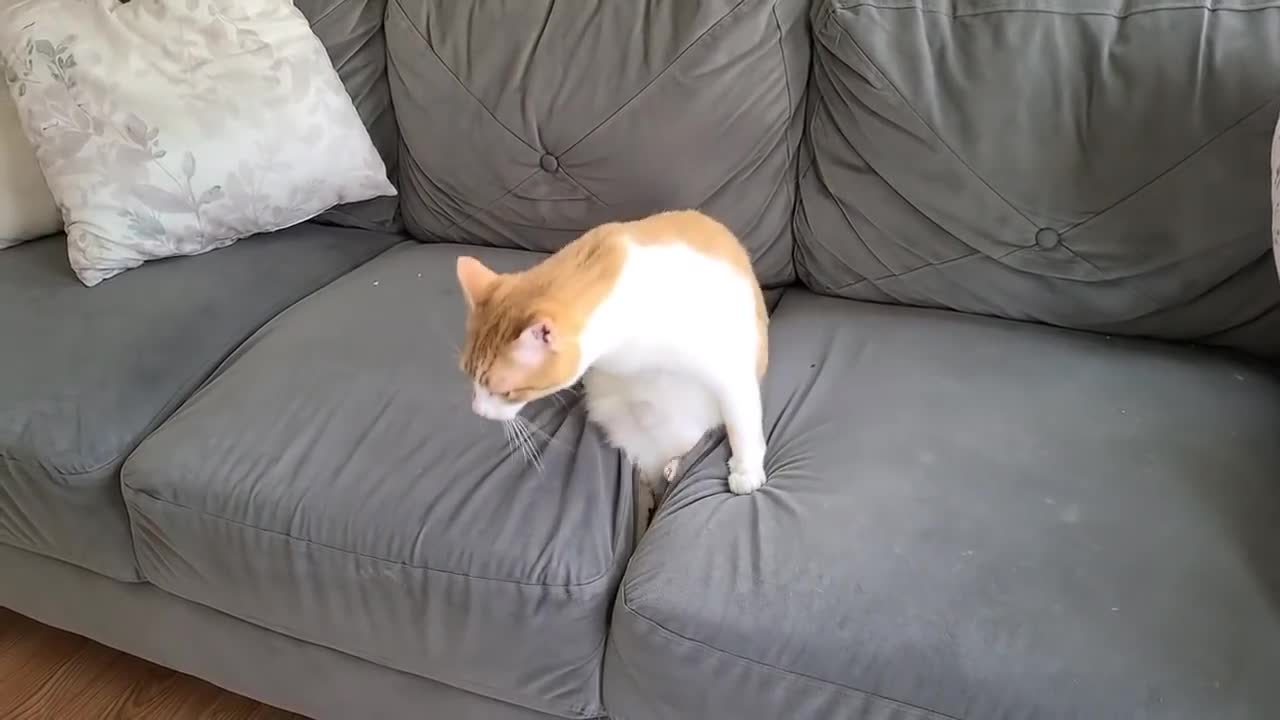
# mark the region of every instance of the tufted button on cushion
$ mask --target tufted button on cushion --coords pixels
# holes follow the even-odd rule
[[[699,208],[723,222],[745,242],[762,282],[776,287],[794,280],[792,221],[809,64],[808,0],[639,0],[622,3],[592,3],[590,12],[566,10],[551,0],[502,3],[485,0],[396,0],[388,4],[385,26],[390,87],[400,130],[401,209],[407,230],[418,238],[548,252],[556,250],[592,226],[674,208]]]
[[[1280,293],[1271,256],[1265,153],[1280,107],[1280,2],[1083,1],[1035,0],[951,3],[934,0],[816,0],[814,8],[812,119],[805,131],[814,166],[801,176],[795,231],[797,275],[814,291],[855,299],[927,306],[1097,331],[1223,345],[1280,358]],[[1036,233],[1049,226],[1071,235],[1051,252]]]
[[[1042,249],[1047,250],[1055,248],[1059,243],[1061,238],[1058,232],[1051,228],[1043,228],[1038,230],[1035,236],[1035,244]]]

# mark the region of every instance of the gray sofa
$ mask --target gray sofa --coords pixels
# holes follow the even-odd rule
[[[150,263],[90,290],[74,280],[57,237],[0,252],[0,605],[316,719],[999,720],[1022,718],[1256,720],[1280,717],[1280,297],[1270,241],[1267,154],[1280,107],[1280,0],[645,0],[585,3],[481,0],[301,0],[401,188],[397,207],[362,205],[199,257]],[[672,207],[699,207],[728,223],[747,243],[772,304],[771,367],[763,387],[771,482],[752,497],[728,494],[720,438],[697,447],[637,548],[632,543],[632,473],[568,396],[528,411],[544,442],[546,471],[531,469],[493,426],[471,415],[456,357],[464,316],[452,269],[462,251],[502,268],[524,267],[592,225]]]

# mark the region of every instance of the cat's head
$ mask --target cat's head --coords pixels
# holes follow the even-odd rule
[[[502,421],[513,420],[526,404],[573,385],[580,377],[579,360],[581,356],[573,315],[549,296],[541,282],[525,273],[502,274],[493,271],[474,258],[463,256],[457,260],[457,278],[468,307],[465,339],[460,356],[460,366],[473,382],[472,411],[484,418]]]

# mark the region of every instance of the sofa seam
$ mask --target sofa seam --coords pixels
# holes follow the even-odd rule
[[[788,103],[787,121],[784,127],[784,142],[786,146],[788,167],[792,163],[793,157],[791,138],[791,123],[796,111],[793,96],[789,75],[790,71],[784,44],[784,36],[776,2],[771,9],[771,13],[778,36],[777,44],[782,66],[784,83]]]
[[[1100,210],[1093,213],[1087,218],[1076,222],[1059,231],[1063,238],[1071,232],[1084,227],[1113,209],[1121,205],[1180,168],[1226,135],[1232,132],[1274,103],[1280,102],[1277,98],[1269,98],[1209,137],[1181,158],[1148,180]]]
[[[871,2],[854,2],[846,5],[838,2],[831,2],[832,10],[851,10],[865,8],[890,11],[913,11],[925,14],[940,15],[957,19],[1002,14],[1042,14],[1069,17],[1080,17],[1085,16],[1106,17],[1122,20],[1137,16],[1161,12],[1178,12],[1197,11],[1215,13],[1247,13],[1270,10],[1280,9],[1280,3],[1251,7],[1236,7],[1232,8],[1214,7],[1204,4],[1187,4],[1170,7],[1156,7],[1119,13],[1094,10],[1071,12],[1040,8],[1009,8],[971,11],[966,13],[949,12],[916,6],[896,5],[882,5]]]
[[[301,295],[282,305],[277,305],[267,310],[265,319],[234,340],[230,348],[204,370],[195,372],[183,379],[183,387],[192,386],[184,393],[181,389],[170,395],[157,413],[148,419],[141,434],[122,452],[91,467],[72,471],[62,469],[53,464],[47,464],[36,459],[26,459],[0,450],[0,457],[47,471],[57,479],[73,479],[104,471],[117,462],[122,466],[114,472],[119,473],[132,454],[189,400],[202,390],[205,384],[222,370],[226,363],[250,340],[260,331],[289,309],[331,284],[339,278],[360,267],[390,249],[386,248],[361,261],[357,264],[323,280],[316,287],[302,291]],[[295,227],[314,222],[314,218],[298,223]],[[366,232],[389,234],[384,231],[360,230]]]
[[[612,657],[615,658],[614,664],[621,666],[630,678],[641,695],[647,695],[652,696],[656,693],[649,692],[647,687],[642,686],[637,680],[644,675],[639,671],[635,663],[626,657],[625,653],[619,652],[615,643],[610,643],[612,650]],[[610,720],[629,720],[627,715],[618,713],[616,708],[610,709],[611,716]],[[602,686],[604,679],[602,673]],[[608,657],[605,662],[608,663]]]
[[[885,292],[879,283],[897,279],[923,270],[940,267],[979,256],[988,258],[1002,264],[1003,259],[1032,246],[1015,246],[995,256],[988,255],[940,226],[934,219],[918,207],[886,179],[882,178],[896,196],[940,230],[960,241],[969,251],[963,255],[947,259],[941,262],[929,262],[902,272],[894,272],[890,264],[884,261],[869,243],[862,242],[867,251],[885,270],[887,274],[873,277],[855,269],[838,253],[814,233],[810,233],[809,239],[822,246],[828,253],[858,275],[860,279],[829,288],[831,292],[840,293],[862,284],[869,284]],[[833,26],[852,43],[855,48],[885,80],[912,113],[974,177],[978,178],[997,197],[1031,224],[1035,225],[976,173],[918,114],[896,86],[887,78],[879,67],[861,47],[851,33],[841,25],[836,17],[837,4],[831,2],[821,20],[823,30]],[[843,203],[837,200],[826,181],[819,176],[819,182],[827,191],[847,226],[857,235],[857,230],[849,216]],[[815,111],[809,122],[808,134],[812,143],[812,134],[821,119],[821,113]],[[815,157],[810,169],[821,174],[815,150]]]
[[[696,37],[667,64],[630,97],[589,130],[560,153],[561,157],[568,155],[575,148],[590,137],[626,109],[659,80],[689,52],[701,42],[704,38],[715,30],[728,19],[735,14],[745,5],[747,0],[738,0],[737,4],[731,8]],[[391,0],[398,3],[401,0]]]
[[[468,95],[497,125],[531,151],[537,153],[542,153],[536,147],[501,121],[487,105],[481,101],[442,58],[420,28],[413,21],[405,9],[401,0],[388,0],[390,5],[394,4],[406,23],[422,41],[425,46],[443,69],[448,73],[462,91]]]
[[[338,71],[340,65],[345,66],[353,60],[355,56],[368,49],[371,43],[381,40],[386,44],[381,21],[378,26],[374,31],[364,35],[358,46],[349,53],[344,55],[340,60],[332,55],[329,55],[334,66],[335,71]],[[355,95],[350,95],[353,102],[359,110],[359,104],[375,91],[380,82],[376,80],[363,90],[365,91],[359,94],[359,98]],[[313,33],[320,23],[336,10],[349,0],[344,0],[333,8],[311,25],[313,29]],[[375,54],[375,57],[379,57],[382,59],[383,71],[379,77],[381,81],[385,81],[385,68],[386,62],[384,49],[382,53]],[[373,117],[366,125],[367,128],[373,126],[377,119]],[[383,112],[391,108],[389,100],[386,108],[383,108]],[[352,203],[344,203],[334,207],[341,207]],[[331,52],[326,46],[326,55]],[[351,94],[351,89],[348,89],[348,93]],[[379,150],[379,156],[381,159],[381,153]],[[357,203],[366,201],[356,201]]]
[[[405,568],[441,574],[473,580],[552,590],[570,590],[585,589],[608,580],[616,568],[612,559],[604,571],[595,577],[579,583],[554,584],[531,582],[506,578],[487,577],[395,560],[339,547],[273,529],[259,527],[159,497],[149,492],[130,485],[122,477],[121,484],[125,489],[156,502],[224,523],[282,538],[292,541],[351,556]],[[126,504],[132,506],[127,497]]]
[[[975,178],[1008,208],[1028,223],[1030,227],[1039,229],[1040,225],[1029,217],[1019,208],[1011,202],[972,167],[915,108],[902,91],[884,72],[880,66],[862,46],[854,35],[839,22],[835,20],[834,25],[839,32],[851,42],[853,46],[884,81],[911,114],[956,161],[960,163],[971,176]],[[1108,276],[1093,263],[1087,260],[1068,247],[1063,248],[1073,257],[1082,262],[1105,280]],[[1144,301],[1149,307],[1158,305],[1144,291],[1134,288],[1129,291],[1140,301]],[[1017,250],[1010,250],[994,259],[998,262]],[[1191,156],[1174,164],[1175,168]],[[985,253],[973,248],[979,254],[990,257]],[[1205,143],[1212,143],[1221,133]],[[1242,120],[1234,123],[1229,127],[1236,127]],[[1246,118],[1259,110],[1260,108],[1249,113]],[[834,11],[828,19],[834,18]]]
[[[434,233],[448,241],[466,244],[473,244],[464,240],[450,240],[447,235],[463,225],[470,222],[484,213],[489,211],[497,204],[514,193],[541,171],[534,170],[495,198],[489,201],[464,217],[453,222],[443,230]],[[412,156],[412,152],[409,152],[409,159],[414,162],[420,172],[423,170]],[[430,177],[427,173],[423,172],[425,176]]]
[[[0,453],[0,457],[5,457],[26,465],[48,471],[59,479],[70,480],[109,470],[112,465],[125,463],[133,452],[169,418],[173,416],[185,401],[195,395],[203,384],[220,369],[224,361],[232,355],[263,326],[282,311],[273,312],[267,320],[239,338],[223,356],[204,370],[184,378],[182,387],[187,387],[193,381],[199,379],[185,394],[181,391],[176,392],[167,398],[157,413],[148,419],[141,434],[122,452],[116,454],[108,459],[88,468],[71,471],[62,470],[53,464],[46,464],[38,460],[26,461],[6,453]]]
[[[318,25],[340,8],[348,4],[349,0],[339,0],[327,9],[318,17],[314,21],[310,21],[309,24],[312,28]]]
[[[898,87],[885,73],[849,30],[837,21],[832,22],[837,10],[849,10],[864,7],[885,10],[911,10],[955,18],[1019,12],[1045,13],[1072,17],[1084,15],[1103,15],[1119,19],[1147,13],[1165,11],[1248,12],[1280,9],[1280,2],[1254,8],[1217,8],[1200,5],[1188,5],[1177,7],[1151,8],[1122,15],[1091,12],[1069,13],[1031,9],[1013,9],[982,11],[966,14],[947,13],[920,7],[879,5],[872,2],[857,2],[847,5],[832,2],[824,24],[833,25],[848,40],[884,80],[911,113],[947,151],[1004,204],[1033,226],[1038,227],[1038,223],[1033,221],[974,170],[964,158],[923,118]],[[1087,225],[1161,180],[1276,101],[1269,98],[1209,137],[1184,156],[1145,182],[1087,218],[1076,222],[1059,231],[1065,241],[1060,245],[1067,253],[1093,270],[1101,280],[1123,279],[1103,271],[1094,263],[1078,253],[1065,242],[1066,235]],[[1135,288],[1131,291],[1151,308],[1160,306],[1144,291]],[[995,258],[975,249],[975,253],[1000,261],[1019,250],[1030,249],[1031,245],[1010,250]],[[894,275],[880,280],[893,279],[901,275]],[[930,264],[911,271],[935,266]]]
[[[922,706],[828,680],[819,678],[803,673],[778,667],[762,661],[742,656],[685,636],[668,628],[652,618],[640,612],[630,604],[624,587],[619,587],[619,593],[624,609],[633,616],[641,620],[669,637],[726,657],[731,658],[776,673],[817,683],[860,695],[908,709],[928,713],[941,720],[961,720],[961,718]]]
[[[839,201],[830,185],[822,175],[820,161],[815,157],[811,167],[818,175],[818,181],[829,196],[845,224],[867,251],[884,270],[886,274],[876,276],[876,280],[890,279],[926,267],[931,267],[932,263],[910,269],[902,273],[895,272],[890,264],[880,257],[879,253],[869,243],[862,239],[861,234],[850,217],[844,202]],[[817,243],[849,270],[857,274],[864,280],[872,280],[870,276],[854,267],[840,254],[835,251],[823,240],[818,238],[817,233],[810,233],[809,240]],[[891,184],[885,180],[885,185],[891,189],[895,195],[919,214],[929,219],[930,224],[938,225]],[[810,122],[809,133],[813,132],[821,120],[821,114],[816,111]],[[960,241],[971,251],[966,257],[981,253],[962,240]],[[834,131],[843,136],[834,126]]]
[[[586,194],[597,203],[608,209],[611,205],[606,202],[593,191],[570,173],[562,165],[557,169],[563,175],[573,184]]]
[[[520,707],[545,713],[551,712],[550,708],[539,708],[501,696],[510,694],[492,685],[467,678],[456,680],[446,680],[415,670],[411,670],[377,652],[364,653],[345,649],[328,641],[305,637],[301,634],[274,621],[263,619],[252,613],[244,612],[233,612],[207,603],[182,592],[167,589],[149,581],[143,581],[159,590],[186,601],[225,615],[240,621],[300,642],[323,648],[366,662],[373,663],[392,670]],[[584,714],[569,707],[572,720],[596,720],[601,716]],[[602,653],[607,637],[607,631],[605,637],[592,651]]]
[[[839,285],[832,290],[838,292],[850,289],[868,283],[878,287],[880,282],[899,280],[926,270],[944,268],[965,260],[976,259],[986,259],[999,263],[1008,270],[1023,274],[1033,274],[1028,271],[1003,263],[1004,259],[1015,254],[1037,250],[1035,246],[1017,246],[997,255],[992,256],[976,250],[964,255],[916,267],[899,274],[872,278],[864,276],[860,279]],[[1078,255],[1064,244],[1059,244],[1068,252],[1082,261],[1088,263],[1088,261]],[[1072,278],[1058,278],[1074,282],[1093,282],[1088,280],[1079,280]],[[830,248],[818,240],[828,252],[835,253]],[[1104,281],[1112,278],[1103,278]]]
[[[980,258],[986,258],[998,262],[1005,257],[1026,248],[1018,248],[1007,252],[995,257],[990,257],[976,250],[960,256],[933,263],[929,263],[897,274],[872,278],[864,275],[860,279],[838,285],[832,289],[835,293],[844,292],[868,284],[881,289],[880,283],[900,280],[927,270],[939,270],[969,260]],[[834,252],[828,247],[828,252]]]
[[[839,22],[832,23],[841,35],[847,38],[860,55],[866,58],[867,62],[892,90],[902,104],[930,135],[975,179],[1010,210],[1020,217],[1032,228],[1039,229],[1040,225],[1032,220],[975,170],[941,135],[917,110],[897,85],[884,72],[880,66],[862,46],[854,35]]]
[[[87,571],[116,582],[129,585],[136,585],[151,584],[143,575],[135,557],[134,569],[136,572],[133,578],[124,577],[114,572],[108,572],[98,568],[91,567],[85,562],[71,559],[60,550],[55,553],[53,548],[42,549],[19,541],[5,540],[1,545],[34,555],[38,557],[63,563],[81,570]],[[133,550],[132,542],[129,549]]]

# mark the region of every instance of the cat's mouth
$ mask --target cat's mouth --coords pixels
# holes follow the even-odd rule
[[[473,382],[471,409],[477,416],[494,421],[507,422],[514,420],[527,403],[523,401],[517,402],[491,392],[479,382]]]
[[[508,403],[488,398],[477,397],[473,399],[472,409],[475,414],[485,419],[501,422],[511,422],[517,419],[526,403]]]
[[[514,422],[520,419],[520,414],[527,406],[544,401],[555,401],[561,408],[568,409],[574,405],[576,400],[585,390],[582,379],[578,378],[570,382],[543,390],[534,396],[516,402],[493,393],[478,383],[473,383],[473,391],[471,407],[474,414],[484,419],[505,423]]]

